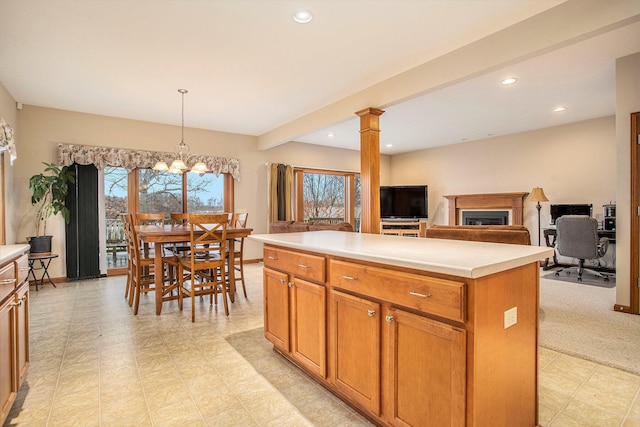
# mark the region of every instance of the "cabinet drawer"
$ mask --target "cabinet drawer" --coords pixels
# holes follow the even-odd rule
[[[397,305],[406,307],[460,322],[464,322],[466,315],[465,283],[401,272],[353,263],[335,260],[330,261],[330,283],[332,287],[337,287]]]
[[[28,262],[28,255],[25,254],[19,258],[15,262],[14,260],[16,270],[15,275],[17,278],[16,287],[28,278],[28,273],[29,269]]]
[[[4,300],[6,297],[14,291],[16,285],[14,265],[12,261],[0,269],[0,301]]]
[[[271,268],[290,273],[298,277],[320,282],[325,282],[325,257],[302,253],[266,246],[264,247],[264,265]]]

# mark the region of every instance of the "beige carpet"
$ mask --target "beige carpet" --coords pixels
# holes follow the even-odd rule
[[[640,375],[640,316],[614,312],[613,307],[615,303],[615,289],[540,278],[540,346],[593,361]]]

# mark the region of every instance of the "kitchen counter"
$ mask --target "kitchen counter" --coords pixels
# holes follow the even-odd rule
[[[0,264],[3,264],[12,259],[16,258],[17,256],[28,252],[31,247],[27,244],[16,244],[12,245],[0,245]]]
[[[408,237],[331,231],[315,231],[309,232],[252,235],[248,238],[264,243],[295,249],[316,252],[364,261],[368,261],[473,279],[518,267],[553,256],[553,248],[543,247],[466,241]]]

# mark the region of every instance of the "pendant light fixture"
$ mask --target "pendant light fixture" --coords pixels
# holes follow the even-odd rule
[[[169,167],[166,162],[162,161],[157,162],[153,169],[156,171],[167,171],[171,173],[181,174],[188,169],[186,162],[188,161],[190,149],[188,145],[184,141],[184,95],[189,91],[185,89],[178,89],[178,91],[181,95],[182,99],[182,110],[181,133],[181,142],[175,148],[176,158]],[[203,174],[209,170],[204,163],[198,161],[192,168],[191,172],[201,174]]]

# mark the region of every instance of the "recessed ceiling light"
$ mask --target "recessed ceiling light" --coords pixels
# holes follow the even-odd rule
[[[309,11],[305,10],[300,10],[295,13],[293,18],[295,22],[304,24],[309,22],[313,19],[313,15]]]
[[[335,134],[333,133],[329,133],[326,135],[330,138],[336,137],[335,136]]]
[[[500,82],[504,85],[509,85],[513,84],[518,81],[517,80],[516,78],[507,78]]]
[[[385,147],[389,148],[393,147],[393,144],[386,144]]]
[[[561,112],[566,110],[566,107],[562,106],[559,106],[555,108],[554,107],[553,112]]]

